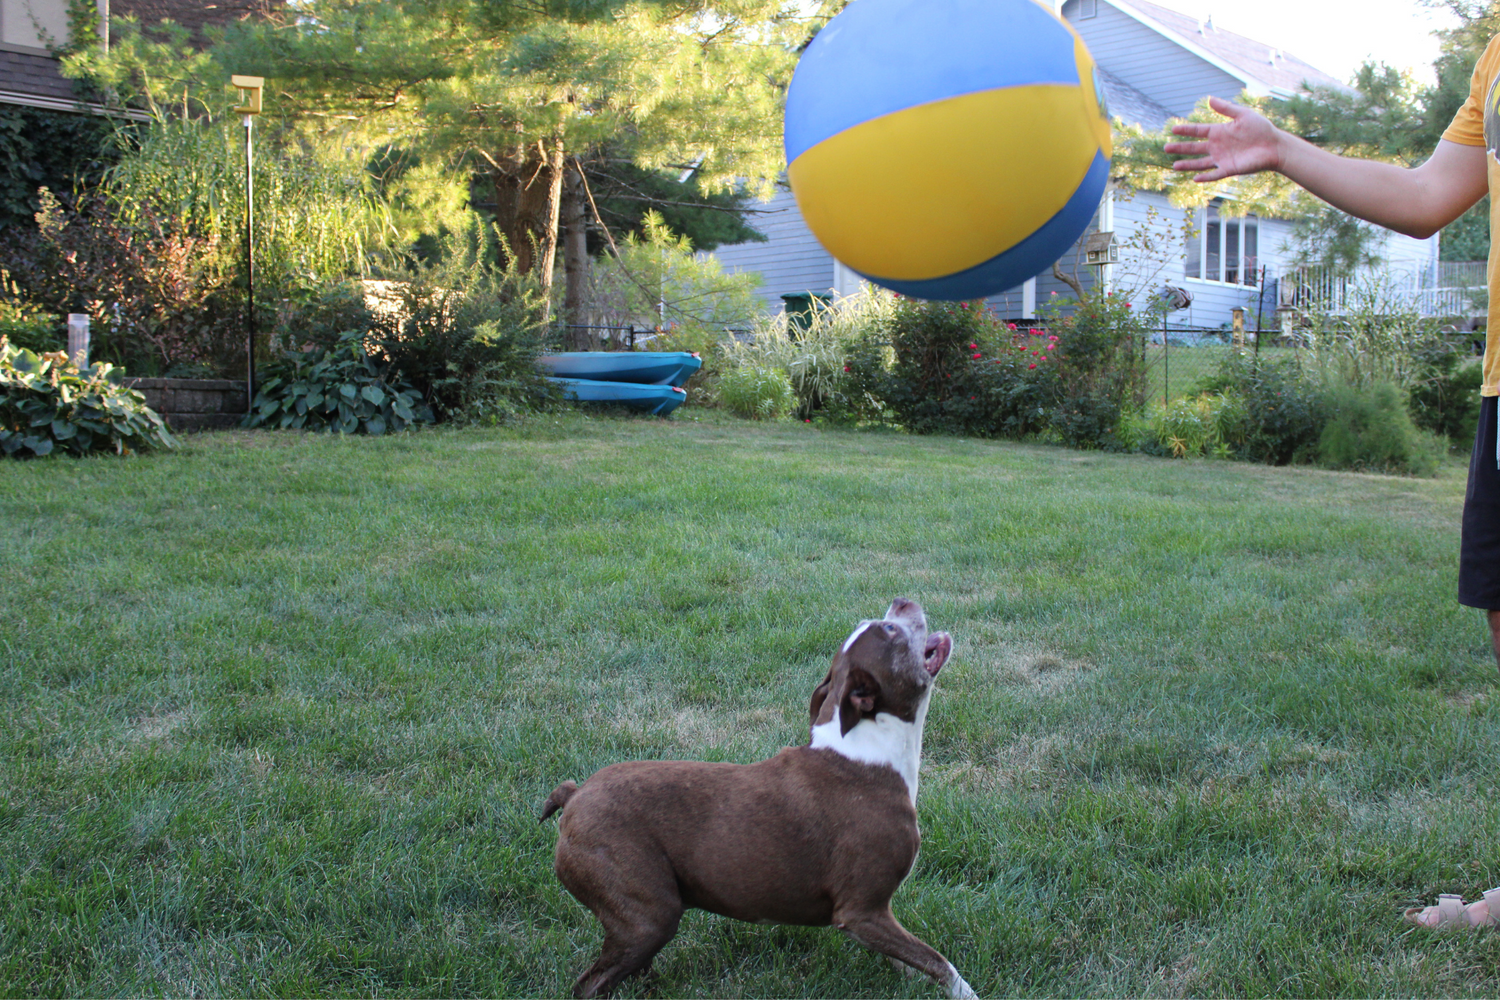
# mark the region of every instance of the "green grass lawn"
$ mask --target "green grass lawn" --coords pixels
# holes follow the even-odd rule
[[[1087,453],[1012,444],[733,423],[689,414],[670,421],[543,417],[515,430],[432,432],[375,440],[238,432],[187,437],[181,451],[138,458],[0,463],[4,622],[0,643],[0,993],[11,995],[563,995],[593,956],[600,931],[551,874],[555,828],[534,818],[548,790],[617,760],[665,757],[752,761],[807,738],[806,701],[841,639],[898,594],[919,599],[956,644],[929,715],[920,804],[923,851],[895,912],[985,995],[1478,995],[1500,994],[1500,933],[1432,934],[1403,926],[1403,907],[1500,884],[1500,700],[1481,616],[1454,602],[1461,466],[1429,481]],[[938,996],[831,930],[753,926],[695,913],[629,996]]]

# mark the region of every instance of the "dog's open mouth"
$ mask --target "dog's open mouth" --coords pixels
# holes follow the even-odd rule
[[[928,635],[924,649],[924,666],[930,676],[935,677],[950,655],[952,647],[951,637],[946,633],[941,632]]]

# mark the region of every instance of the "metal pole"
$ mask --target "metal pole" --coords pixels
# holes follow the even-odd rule
[[[1164,408],[1169,405],[1169,377],[1170,373],[1169,364],[1169,329],[1167,315],[1163,314],[1163,345],[1164,353],[1163,357],[1164,381],[1163,389],[1164,401]]]
[[[252,129],[253,115],[246,114],[242,116],[245,131],[245,183],[246,187],[245,240],[247,287],[246,325],[247,329],[247,413],[253,405],[255,396],[255,349],[256,329],[254,296],[253,217],[253,160]]]

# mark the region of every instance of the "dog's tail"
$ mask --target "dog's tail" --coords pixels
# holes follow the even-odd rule
[[[545,801],[538,822],[544,822],[557,812],[562,809],[571,798],[578,790],[578,785],[573,781],[569,780],[562,783],[553,790]]]

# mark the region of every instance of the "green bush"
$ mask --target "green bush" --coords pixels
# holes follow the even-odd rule
[[[363,283],[355,279],[344,279],[309,288],[290,289],[276,308],[269,332],[268,342],[272,351],[300,351],[310,347],[332,348],[344,333],[351,330],[368,331],[376,328],[376,316],[369,307]]]
[[[1227,457],[1244,444],[1249,428],[1249,414],[1243,400],[1237,396],[1218,393],[1205,393],[1195,397],[1181,397],[1152,412],[1145,433],[1135,432],[1135,446],[1140,447],[1149,442],[1156,446],[1151,450],[1177,457],[1204,455]]]
[[[1264,364],[1252,355],[1232,354],[1225,362],[1218,375],[1202,384],[1243,400],[1242,439],[1232,445],[1234,454],[1247,460],[1277,465],[1314,461],[1329,411],[1327,396],[1322,380],[1302,367],[1297,357]]]
[[[409,261],[407,271],[392,273],[392,302],[376,316],[374,333],[395,370],[416,388],[439,420],[460,422],[499,421],[559,396],[536,363],[545,346],[545,306],[536,279],[502,263],[499,236],[475,215],[464,229],[444,236],[436,262]]]
[[[91,315],[91,357],[127,367],[132,373],[159,375],[184,364],[215,373],[232,374],[244,371],[243,289],[234,286],[232,252],[214,236],[192,235],[178,220],[142,207],[135,221],[127,221],[102,198],[88,198],[76,207],[66,206],[44,189],[35,229],[12,228],[0,243],[0,266],[25,300],[56,314],[79,312]]]
[[[878,391],[898,422],[914,433],[946,433],[982,436],[1020,436],[1032,428],[1029,414],[1052,403],[1056,367],[1045,340],[1028,346],[1028,336],[1006,329],[982,303],[924,302],[902,298],[884,321],[894,360]]]
[[[1146,374],[1143,348],[1147,322],[1127,301],[1097,287],[1074,305],[1071,314],[1050,316],[1047,326],[1056,346],[1051,353],[1057,370],[1058,398],[1047,420],[1051,430],[1066,444],[1076,447],[1119,447],[1117,431],[1122,413],[1138,408],[1143,400]]]
[[[1408,407],[1414,422],[1421,429],[1446,436],[1453,447],[1466,448],[1471,445],[1475,434],[1480,404],[1479,389],[1482,382],[1482,367],[1464,351],[1442,341],[1433,341],[1414,352]]]
[[[786,373],[778,369],[753,365],[741,365],[723,372],[719,378],[718,391],[720,404],[737,416],[752,419],[778,419],[790,413],[797,401],[791,382]]]
[[[66,349],[65,325],[58,316],[19,302],[0,300],[0,336],[7,337],[12,346],[39,353]]]
[[[885,386],[892,353],[876,323],[855,330],[845,346],[842,370],[833,392],[818,415],[833,424],[854,425],[883,422],[889,414],[885,398]]]
[[[80,370],[70,365],[61,352],[39,355],[30,350],[11,346],[6,337],[0,334],[0,454],[18,457],[44,456],[59,450],[76,456],[109,450],[122,454],[176,445],[160,416],[146,406],[142,394],[119,384],[120,368],[101,362]]]
[[[1361,386],[1343,385],[1334,388],[1329,395],[1330,418],[1320,435],[1317,452],[1319,464],[1332,468],[1426,476],[1434,475],[1446,446],[1439,438],[1416,427],[1407,409],[1402,390],[1391,382],[1376,382]]]
[[[315,347],[306,352],[287,352],[276,362],[266,366],[253,403],[242,425],[246,427],[271,427],[379,435],[418,423],[432,423],[432,410],[421,402],[421,393],[393,376],[390,363],[377,360],[368,352],[361,331],[347,331],[330,347]]]

